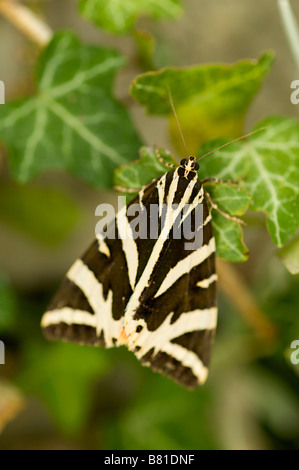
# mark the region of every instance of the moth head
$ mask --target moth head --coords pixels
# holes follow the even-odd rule
[[[191,156],[187,159],[182,159],[180,163],[180,167],[181,166],[185,169],[189,170],[190,171],[196,171],[199,169],[199,165],[194,156]]]
[[[182,159],[180,163],[180,166],[185,170],[190,171],[197,172],[199,168],[199,165],[194,156],[191,156],[187,159]]]

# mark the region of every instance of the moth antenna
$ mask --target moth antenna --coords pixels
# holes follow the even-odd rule
[[[187,158],[188,158],[188,154],[187,147],[185,141],[180,124],[178,118],[173,101],[173,100],[170,88],[168,84],[166,84],[167,86],[168,91],[169,99],[173,113],[175,117],[178,127],[183,143],[185,151],[186,157]]]
[[[270,126],[265,126],[246,134],[242,136],[228,142],[217,148],[216,148],[197,159],[197,161],[198,161],[211,154],[233,143],[237,141],[241,140],[254,134],[268,128]]]

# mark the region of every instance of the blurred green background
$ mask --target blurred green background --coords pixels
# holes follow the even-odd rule
[[[219,304],[219,322],[208,381],[201,389],[191,392],[140,365],[135,357],[124,348],[105,350],[60,343],[50,344],[41,336],[40,319],[58,284],[76,257],[80,256],[94,237],[95,208],[99,203],[116,201],[116,192],[105,189],[97,189],[67,171],[50,169],[36,176],[32,181],[21,184],[12,178],[7,149],[3,144],[0,149],[0,336],[6,347],[6,364],[0,366],[0,449],[299,449],[299,366],[291,363],[291,342],[299,338],[299,301],[298,276],[290,274],[277,256],[277,250],[263,224],[264,218],[249,213],[244,237],[251,254],[247,262],[220,269]],[[151,33],[156,42],[154,61],[156,68],[218,62],[232,63],[248,57],[254,58],[270,48],[276,52],[276,60],[246,116],[246,129],[268,115],[275,114],[297,117],[299,108],[290,103],[290,82],[299,77],[283,29],[276,2],[272,0],[184,0],[182,15],[175,19],[137,18],[137,28]],[[84,42],[112,47],[126,57],[126,66],[117,72],[114,94],[128,111],[143,143],[168,147],[176,153],[169,136],[167,120],[161,116],[150,116],[128,96],[130,84],[137,74],[151,69],[151,57],[143,52],[140,58],[132,32],[118,35],[91,24],[78,13],[78,2],[70,0],[21,1],[55,31],[69,29]],[[0,78],[6,84],[6,102],[26,96],[28,101],[35,90],[34,71],[40,48],[19,31],[7,18],[0,15]],[[234,292],[220,276],[223,270],[239,283]],[[299,4],[293,1],[295,14],[299,20]],[[132,137],[132,148],[138,148],[138,137]],[[25,138],[15,131],[14,140]],[[242,294],[246,300],[247,307],[242,306]],[[261,332],[258,325],[267,326]],[[137,151],[130,159],[137,159]]]

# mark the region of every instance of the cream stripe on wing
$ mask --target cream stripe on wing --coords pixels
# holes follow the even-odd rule
[[[121,239],[123,251],[124,252],[127,264],[129,280],[132,289],[134,289],[136,278],[138,266],[138,255],[137,244],[133,238],[133,234],[131,226],[127,218],[126,212],[127,208],[125,205],[116,215],[118,230],[119,235]]]
[[[160,326],[155,331],[149,331],[146,322],[142,319],[129,321],[125,326],[126,334],[128,337],[128,348],[134,351],[136,345],[141,347],[140,355],[138,352],[138,357],[143,355],[151,349],[154,348],[156,352],[163,349],[164,345],[176,338],[185,334],[188,333],[200,330],[211,330],[216,328],[217,320],[217,308],[215,307],[205,309],[197,309],[193,311],[182,313],[178,319],[173,323],[171,323],[173,312],[168,315]],[[140,333],[136,333],[136,327],[140,324],[143,328]]]
[[[200,191],[198,193],[194,199],[192,203],[187,205],[188,210],[184,211],[181,221],[179,225],[181,225],[183,224],[185,220],[189,215],[198,205],[202,203],[204,196],[203,188],[201,187]],[[207,224],[209,220],[206,220],[210,217],[208,215],[201,225],[202,226],[206,225]],[[198,230],[200,228],[199,226]]]
[[[213,282],[217,281],[218,277],[217,274],[212,274],[209,278],[201,280],[196,283],[196,286],[202,288],[208,288]]]
[[[93,272],[86,266],[82,260],[78,259],[71,268],[67,274],[67,277],[83,291],[95,313],[97,334],[99,335],[103,329],[106,345],[108,347],[112,347],[113,343],[112,339],[116,338],[120,335],[122,326],[122,319],[117,321],[113,319],[112,312],[112,304],[113,300],[112,291],[110,290],[106,299],[104,298],[102,285],[96,278]]]
[[[186,212],[183,216],[179,225],[182,225],[184,222],[186,218],[190,213],[197,205],[198,204],[202,204],[203,198],[200,197],[200,194],[195,204],[194,202],[189,206],[193,208],[192,209],[187,211]],[[211,214],[208,214],[204,221],[203,222],[198,228],[198,230],[207,225],[212,219]]]
[[[139,305],[139,299],[144,289],[148,286],[151,275],[158,260],[165,241],[172,227],[169,222],[170,220],[174,221],[185,205],[190,199],[194,186],[196,182],[196,178],[190,181],[178,206],[174,211],[172,208],[173,199],[179,183],[179,177],[177,171],[176,171],[173,176],[170,186],[167,201],[167,211],[163,228],[153,248],[152,252],[143,272],[138,281],[135,287],[135,289],[127,305],[125,315],[133,316]]]
[[[167,174],[164,174],[157,183],[156,188],[157,186],[158,192],[159,214],[160,219],[162,215],[163,204],[165,193],[166,175]]]
[[[141,212],[142,211],[146,208],[145,207],[142,200],[143,200],[144,194],[144,192],[147,187],[147,185],[146,185],[142,187],[138,195],[139,204],[141,208]]]
[[[41,327],[45,328],[52,325],[61,323],[72,324],[84,325],[89,326],[96,328],[96,319],[95,315],[93,315],[85,311],[69,308],[71,307],[62,307],[64,308],[52,310],[45,313],[42,318]]]
[[[97,232],[96,237],[98,241],[98,248],[99,252],[105,255],[106,255],[109,259],[111,255],[110,252],[109,248],[107,245],[105,241],[102,233],[98,233]]]
[[[190,351],[179,345],[171,343],[166,344],[161,350],[161,352],[164,352],[172,357],[181,363],[184,367],[188,367],[192,370],[193,374],[197,377],[200,384],[204,383],[208,375],[208,369],[194,352]]]
[[[170,323],[173,313],[169,314],[156,331],[149,331],[144,320],[139,320],[138,323],[143,325],[143,330],[137,335],[132,334],[131,338],[133,341],[129,348],[135,352],[136,356],[140,359],[149,351],[154,348],[153,357],[160,352],[165,352],[170,355],[175,359],[179,361],[186,367],[190,367],[201,383],[205,381],[208,373],[208,369],[203,364],[196,354],[180,345],[171,343],[172,340],[187,333],[202,330],[211,330],[216,327],[217,319],[217,307],[212,308],[183,313],[173,324]],[[137,344],[141,348],[137,351],[134,350]]]
[[[213,236],[207,245],[204,245],[200,248],[194,251],[189,255],[180,261],[168,272],[155,296],[156,298],[164,293],[181,277],[185,274],[189,273],[192,269],[200,264],[210,256],[215,250],[215,240]]]

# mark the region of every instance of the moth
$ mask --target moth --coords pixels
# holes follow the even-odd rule
[[[194,388],[206,380],[211,346],[214,336],[217,318],[216,296],[215,243],[212,227],[212,222],[203,187],[197,176],[198,164],[193,157],[182,160],[178,167],[146,185],[127,207],[138,202],[143,209],[148,223],[151,216],[151,205],[165,209],[168,225],[164,224],[162,229],[162,209],[160,211],[160,235],[156,238],[147,237],[142,239],[124,236],[124,232],[129,233],[131,220],[124,210],[120,211],[104,236],[100,233],[85,254],[72,265],[41,321],[47,339],[70,341],[97,346],[109,347],[125,345],[139,358],[142,363],[190,388]],[[185,207],[189,207],[189,216],[194,231],[201,231],[201,246],[195,250],[185,249],[186,243],[191,242],[183,236],[177,239],[172,236],[177,214]],[[203,205],[200,226],[194,227],[195,211],[199,204]]]
[[[192,389],[204,383],[207,377],[211,348],[214,338],[217,320],[217,306],[216,295],[217,277],[215,265],[215,239],[213,233],[211,212],[207,201],[224,215],[204,189],[203,184],[213,178],[200,181],[197,172],[199,165],[195,157],[187,156],[174,168],[144,186],[128,206],[118,212],[114,221],[108,226],[105,234],[99,233],[84,255],[72,265],[42,319],[42,327],[47,338],[51,340],[60,340],[105,347],[111,347],[124,345],[135,354],[142,364],[169,377],[187,388]],[[189,249],[188,240],[182,231],[181,237],[174,236],[179,214],[185,207],[194,234],[199,234],[201,242],[196,249]],[[143,209],[147,237],[128,237],[133,230],[133,218],[128,213],[131,206],[137,203]],[[158,237],[152,237],[149,229],[152,218],[151,206],[156,207],[158,216]],[[185,143],[170,94],[170,100],[187,154]],[[206,154],[202,158],[240,138],[219,147]],[[200,218],[196,217],[196,209],[202,207]]]

